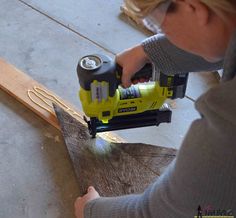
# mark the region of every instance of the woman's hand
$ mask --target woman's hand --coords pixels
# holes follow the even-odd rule
[[[122,86],[125,88],[129,87],[132,84],[131,81],[132,76],[143,67],[146,63],[150,62],[150,61],[143,48],[142,45],[138,45],[136,46],[131,48],[124,51],[120,53],[116,56],[116,62],[123,68],[122,77]],[[133,81],[133,83],[136,83],[138,81]],[[142,80],[138,82],[144,82]]]
[[[75,209],[75,214],[76,218],[84,218],[84,210],[86,203],[87,203],[92,200],[99,198],[100,196],[97,191],[96,191],[94,187],[90,186],[87,191],[87,195],[86,193],[84,196],[80,197],[77,198],[74,205]]]

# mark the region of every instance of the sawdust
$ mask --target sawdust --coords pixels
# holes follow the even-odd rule
[[[54,137],[54,141],[59,143],[60,141],[60,139],[58,135]]]
[[[60,138],[59,135],[54,136],[54,135],[48,132],[44,134],[45,137],[51,139],[55,140],[54,141],[54,142],[59,143],[60,142]]]

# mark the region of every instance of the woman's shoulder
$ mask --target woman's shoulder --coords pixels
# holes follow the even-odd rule
[[[212,88],[198,99],[196,103],[196,107],[203,116],[205,116],[212,122],[210,123],[215,123],[219,128],[223,128],[224,130],[224,124],[229,123],[227,124],[233,125],[236,129],[236,97],[235,93],[236,89],[236,76],[234,78],[228,81],[219,83],[219,84]],[[236,70],[235,73],[236,74]]]

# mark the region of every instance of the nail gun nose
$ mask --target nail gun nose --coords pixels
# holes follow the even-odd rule
[[[96,130],[96,126],[93,125],[90,119],[89,121],[86,116],[83,116],[84,121],[86,122],[88,127],[89,133],[92,137],[93,138],[97,137],[96,136],[97,131]]]

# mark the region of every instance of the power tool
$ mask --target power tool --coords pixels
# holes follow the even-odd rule
[[[167,123],[171,122],[171,110],[166,106],[165,102],[167,98],[173,99],[178,98],[184,98],[188,79],[188,74],[166,75],[160,72],[158,74],[153,64],[146,64],[141,70],[136,73],[132,79],[133,80],[144,78],[152,78],[153,74],[158,75],[159,79],[155,78],[155,81],[146,83],[139,83],[130,87],[125,89],[120,86],[121,83],[122,69],[113,59],[108,56],[101,54],[93,54],[91,55],[86,55],[80,59],[77,68],[77,72],[80,86],[79,95],[82,105],[83,110],[85,114],[84,118],[88,125],[89,131],[92,137],[96,137],[96,133],[100,132],[124,129],[156,125],[157,127],[160,123],[167,122]]]

